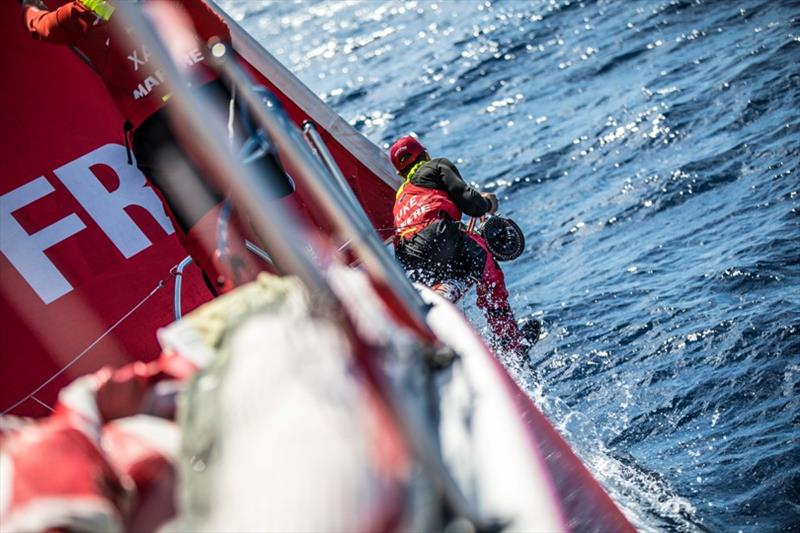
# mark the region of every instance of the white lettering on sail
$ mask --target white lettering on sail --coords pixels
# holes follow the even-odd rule
[[[152,189],[146,186],[146,178],[135,166],[126,164],[126,148],[117,144],[107,144],[55,170],[55,173],[125,257],[129,258],[150,246],[151,242],[127,214],[124,209],[129,206],[137,205],[147,210],[167,234],[172,234],[174,229],[158,197]],[[90,168],[95,165],[104,165],[111,168],[119,178],[119,186],[115,191],[109,192],[96,177]]]
[[[165,80],[165,76],[161,70],[157,69],[153,73],[142,80],[134,89],[132,93],[133,100],[137,100],[146,96],[156,87],[162,84]],[[185,67],[190,67],[206,59],[199,48],[194,48],[189,52],[182,55],[181,64]],[[143,64],[135,52],[128,58],[134,61],[134,65]],[[149,54],[146,55],[145,61],[149,58]],[[138,70],[138,65],[135,69]]]
[[[118,144],[107,144],[55,170],[55,174],[122,254],[128,259],[153,244],[124,210],[128,206],[138,206],[146,210],[168,235],[174,233],[174,228],[155,192],[147,186],[145,177],[136,167],[128,164],[125,148]],[[0,196],[0,250],[46,305],[74,289],[44,252],[51,247],[75,235],[86,227],[83,221],[73,213],[30,235],[12,214],[19,209],[31,204],[53,192],[54,188],[43,176]],[[109,192],[90,168],[98,165],[109,167],[118,178],[119,184],[115,190]]]
[[[46,196],[54,191],[53,186],[42,176],[1,196],[0,197],[0,250],[20,273],[46,305],[71,291],[73,287],[43,252],[47,249],[84,229],[85,225],[75,214],[71,214],[44,228],[33,234],[28,234],[13,216],[13,212]]]
[[[199,48],[195,48],[184,56],[184,61],[183,59],[184,66],[189,67],[204,60],[205,59],[202,53]]]
[[[146,96],[152,91],[152,89],[158,86],[163,82],[165,78],[161,70],[157,69],[154,73],[143,80],[134,90],[132,95],[134,100],[137,100]]]
[[[138,50],[134,49],[128,57],[129,60],[133,63],[133,67],[134,71],[138,71],[140,66],[144,67],[149,60],[151,55],[148,49],[144,45],[141,48],[142,56],[140,59]]]

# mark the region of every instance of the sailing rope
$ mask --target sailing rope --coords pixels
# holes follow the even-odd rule
[[[40,405],[52,412],[55,413],[55,409],[54,409],[44,402],[40,400],[35,396],[31,396],[31,399]]]
[[[422,223],[410,224],[406,225],[397,227],[392,226],[382,227],[375,228],[375,231],[382,231],[393,230],[395,234],[404,229],[416,227],[422,225],[428,224],[428,222],[420,222]],[[473,232],[475,224],[477,220],[483,221],[485,217],[472,217],[467,228],[467,232]]]
[[[375,228],[375,231],[382,231],[393,230],[394,233],[398,233],[399,231],[404,229],[411,228],[427,224],[429,222],[420,222],[422,223],[411,224],[400,226],[395,228],[394,226],[381,227]]]
[[[215,251],[219,251],[224,259],[227,253],[228,245],[228,223],[231,217],[232,203],[230,191],[226,196],[223,202],[222,208],[217,220],[216,231],[217,237]],[[228,103],[227,134],[231,149],[234,145],[235,135],[234,127],[235,123],[236,95],[236,86],[234,85],[231,90],[231,96]]]
[[[227,127],[228,139],[232,147],[233,146],[234,136],[234,121],[235,115],[236,93],[236,86],[234,85],[231,90],[231,96],[229,100],[228,113]]]
[[[17,407],[31,398],[38,403],[44,405],[52,411],[52,408],[48,406],[43,402],[34,396],[67,370],[88,353],[94,347],[131,315],[157,292],[164,287],[164,281],[160,280],[155,288],[124,315],[112,325],[82,351],[64,366],[29,394],[10,407],[4,410],[0,415],[5,415],[12,411]]]

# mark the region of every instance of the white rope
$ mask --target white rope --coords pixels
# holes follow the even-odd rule
[[[340,246],[337,250],[337,252],[340,252],[346,249],[353,241],[353,239],[349,239]]]
[[[234,85],[231,90],[231,97],[229,101],[228,115],[227,128],[228,137],[232,147],[233,146],[234,138],[234,126],[235,108],[236,90],[236,86]]]
[[[164,286],[164,280],[159,280],[158,284],[153,290],[131,309],[104,332],[68,363],[54,374],[48,379],[29,394],[2,412],[2,415],[6,415],[20,405],[30,399],[42,404],[44,403],[33,397],[59,376],[72,366],[124,321]],[[45,403],[44,405],[49,408]]]
[[[54,413],[55,411],[53,408],[44,402],[40,400],[35,396],[31,396],[32,401],[33,400],[50,411]]]

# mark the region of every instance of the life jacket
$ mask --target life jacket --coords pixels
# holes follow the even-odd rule
[[[410,238],[433,222],[442,218],[447,217],[455,221],[460,221],[462,214],[456,205],[443,190],[417,186],[407,181],[400,189],[393,208],[393,216],[396,240]]]
[[[119,17],[115,16],[113,3],[103,0],[79,0],[70,14],[74,25],[81,28],[84,32],[75,32],[72,44],[86,56],[106,86],[116,106],[132,130],[166,103],[170,95],[164,87],[164,74],[150,62],[150,52],[142,45],[129,44],[124,36],[127,31]],[[200,0],[182,0],[178,3],[191,20],[198,40],[183,52],[182,63],[191,70],[190,78],[196,87],[214,80],[219,76],[206,63],[205,43],[212,37],[229,40],[230,34],[226,24]]]

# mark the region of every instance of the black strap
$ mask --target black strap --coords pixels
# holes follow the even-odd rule
[[[129,137],[130,137],[130,133],[133,129],[133,124],[127,119],[123,125],[123,133],[125,145],[127,156],[127,161],[129,165],[133,165],[133,161]]]

